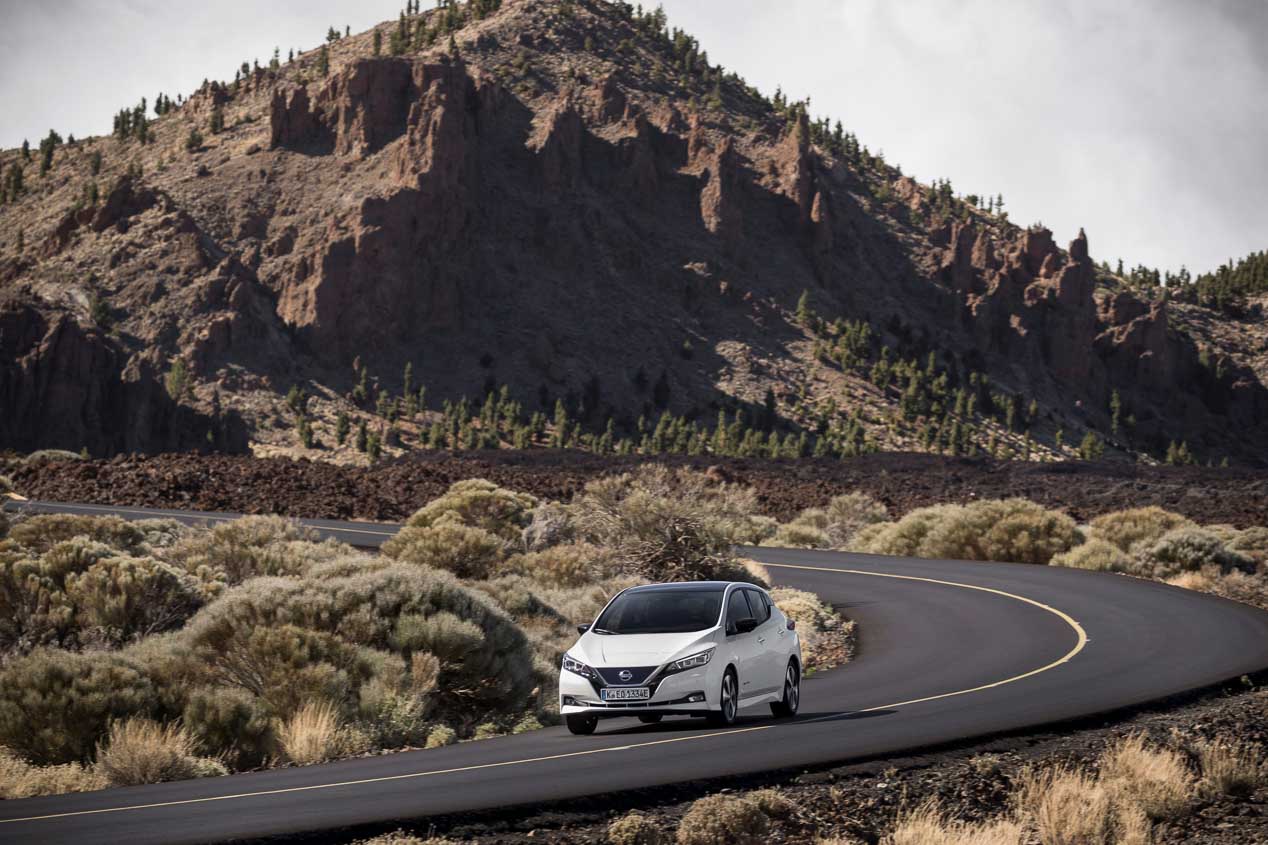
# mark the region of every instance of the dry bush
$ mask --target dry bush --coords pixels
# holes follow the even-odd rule
[[[1182,527],[1194,527],[1193,523],[1182,515],[1167,511],[1155,505],[1103,514],[1090,522],[1090,536],[1111,543],[1127,554],[1133,554],[1137,547],[1152,545],[1169,531]]]
[[[587,484],[569,507],[580,538],[612,550],[619,567],[625,572],[660,581],[711,579],[746,579],[747,573],[734,560],[733,545],[750,540],[755,530],[751,516],[756,510],[756,496],[750,488],[715,482],[706,474],[685,469],[674,470],[651,464],[629,474],[595,480]]]
[[[521,546],[528,551],[539,551],[554,546],[574,542],[576,534],[568,506],[555,502],[547,501],[539,504],[531,512],[528,525],[521,532]]]
[[[1170,530],[1149,547],[1138,545],[1135,559],[1129,569],[1131,573],[1158,579],[1170,578],[1184,572],[1199,571],[1206,567],[1215,567],[1222,573],[1237,571],[1249,572],[1254,570],[1255,564],[1251,558],[1226,548],[1216,535],[1201,528],[1188,526]]]
[[[180,636],[189,671],[202,674],[202,683],[239,687],[271,703],[278,715],[288,715],[298,691],[339,704],[344,715],[355,716],[362,687],[373,682],[403,693],[413,688],[410,668],[427,665],[436,689],[431,699],[442,715],[463,716],[479,710],[520,711],[537,682],[533,674],[531,645],[513,620],[483,594],[466,588],[447,573],[401,564],[342,577],[255,579],[231,590],[192,619]],[[419,662],[412,660],[415,654],[433,654],[439,663]]]
[[[1014,820],[1005,818],[979,823],[971,823],[949,819],[935,804],[929,803],[899,817],[892,832],[880,841],[886,845],[1016,845],[1020,842],[1023,831],[1021,825]]]
[[[792,548],[827,548],[832,544],[827,532],[810,522],[802,522],[800,518],[793,522],[779,527],[775,534],[764,543],[770,546]]]
[[[353,845],[462,845],[456,840],[440,837],[430,837],[425,839],[400,831],[381,835],[370,839],[359,840]]]
[[[696,800],[680,820],[676,838],[678,845],[758,845],[765,842],[769,827],[769,818],[755,803],[738,797],[726,795],[712,795]]]
[[[483,528],[465,525],[448,516],[426,526],[407,526],[383,545],[382,551],[387,556],[404,563],[448,571],[461,578],[482,579],[489,577],[501,562],[505,551],[505,541]]]
[[[1057,555],[1067,551],[1083,540],[1073,521],[1063,513],[1047,510],[1033,501],[1014,499],[976,502],[966,506],[940,505],[914,510],[896,522],[870,525],[858,532],[852,545],[860,552],[929,558],[958,559],[1047,564]]]
[[[48,766],[36,766],[29,764],[6,749],[0,747],[0,800],[11,800],[75,792],[86,792],[105,788],[109,785],[103,777],[77,763]]]
[[[157,783],[227,773],[213,761],[199,760],[195,752],[195,740],[183,727],[175,724],[164,725],[145,719],[134,718],[112,724],[106,738],[97,746],[95,771],[113,786],[130,786]]]
[[[837,496],[831,499],[825,509],[827,519],[825,528],[832,548],[845,548],[851,543],[858,531],[869,525],[884,523],[889,520],[888,510],[882,503],[861,491]]]
[[[1182,814],[1189,808],[1195,794],[1195,779],[1181,754],[1171,749],[1151,747],[1142,735],[1137,734],[1121,740],[1103,755],[1100,764],[1100,781],[1121,805],[1138,807],[1151,819],[1171,818]]]
[[[1115,545],[1105,540],[1095,537],[1061,554],[1054,556],[1051,561],[1051,565],[1100,571],[1125,572],[1132,566],[1132,559]]]
[[[615,573],[615,562],[609,551],[588,543],[568,543],[513,557],[506,565],[506,571],[523,575],[542,584],[555,587],[580,587],[611,576]]]
[[[1198,754],[1201,773],[1198,790],[1204,797],[1212,798],[1223,795],[1241,797],[1247,796],[1268,782],[1268,769],[1265,765],[1263,748],[1257,744],[1240,748],[1229,742],[1214,742],[1201,745]]]
[[[658,826],[647,816],[636,811],[631,812],[612,822],[609,826],[607,832],[607,840],[614,845],[661,845],[668,839]]]
[[[783,614],[797,623],[797,629],[802,646],[803,669],[811,671],[828,667],[837,661],[832,660],[833,649],[840,652],[844,642],[835,643],[831,640],[841,641],[848,635],[853,623],[844,621],[815,595],[808,592],[785,587],[771,589],[771,598]]]
[[[320,701],[307,703],[279,725],[277,732],[279,749],[284,758],[299,765],[306,765],[333,759],[362,750],[359,736],[342,724],[338,709],[329,702]]]
[[[189,693],[183,711],[182,720],[201,752],[219,755],[235,768],[253,768],[261,765],[276,751],[276,739],[271,711],[263,700],[240,688],[224,686],[198,688]]]
[[[430,502],[410,517],[406,524],[407,528],[428,528],[444,522],[452,522],[469,527],[481,529],[510,543],[519,541],[523,530],[530,524],[537,501],[530,495],[501,488],[486,479],[467,479],[452,484],[445,494]]]
[[[44,461],[44,462],[67,461],[77,461],[81,460],[80,454],[67,450],[50,448],[35,451],[26,456],[25,463],[29,464]]]
[[[77,762],[89,759],[96,743],[112,722],[134,716],[156,716],[161,710],[158,690],[141,665],[123,654],[107,653],[83,654],[54,650],[40,650],[8,662],[0,671],[0,743],[37,765]]]
[[[427,748],[436,748],[454,744],[457,740],[457,736],[455,731],[447,725],[439,725],[432,728],[427,735],[425,746]]]
[[[276,516],[248,516],[228,522],[218,523],[208,530],[192,533],[178,542],[165,553],[165,558],[208,581],[214,580],[233,585],[261,576],[302,574],[311,566],[351,552],[351,548],[331,541],[319,542],[319,533],[295,521]]]
[[[795,805],[785,794],[774,788],[764,788],[747,793],[744,797],[758,807],[763,813],[772,818],[787,818],[795,812]]]
[[[1260,527],[1256,526],[1241,531],[1227,543],[1228,549],[1248,556],[1261,563],[1268,561],[1268,527]]]
[[[1114,802],[1109,792],[1094,777],[1066,768],[1058,767],[1041,772],[1030,770],[1023,773],[1014,797],[1017,809],[1031,820],[1041,845],[1115,845],[1119,823]]]
[[[1167,579],[1165,583],[1185,589],[1201,592],[1215,592],[1218,576],[1218,572],[1213,573],[1209,570],[1192,572],[1184,572]]]
[[[28,517],[14,524],[10,530],[10,538],[36,555],[42,555],[56,545],[77,537],[86,537],[108,546],[113,550],[129,553],[143,553],[145,536],[143,532],[134,524],[113,516],[95,517],[66,514],[45,514]]]

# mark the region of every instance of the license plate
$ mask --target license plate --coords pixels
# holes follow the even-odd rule
[[[650,697],[650,689],[647,687],[632,687],[628,688],[605,688],[601,690],[601,698],[606,701],[633,701],[648,700]]]

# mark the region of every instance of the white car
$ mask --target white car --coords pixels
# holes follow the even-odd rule
[[[703,716],[719,726],[733,723],[740,708],[768,703],[775,716],[794,716],[799,706],[802,656],[795,624],[776,607],[765,590],[751,584],[732,582],[694,582],[638,586],[621,591],[607,604],[592,625],[579,625],[580,639],[563,657],[559,684],[560,710],[572,734],[591,734],[600,718],[637,716],[644,723],[654,723],[669,715]]]

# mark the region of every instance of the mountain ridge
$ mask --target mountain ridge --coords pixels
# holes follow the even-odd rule
[[[1076,447],[1161,460],[1178,442],[1199,459],[1261,463],[1268,455],[1268,396],[1250,358],[1229,352],[1155,291],[1132,289],[1095,264],[1082,232],[1062,251],[1045,228],[1017,228],[993,208],[955,196],[948,184],[920,185],[799,104],[768,100],[709,60],[691,37],[617,3],[524,1],[445,6],[338,39],[274,68],[245,67],[234,84],[211,83],[129,136],[53,145],[51,167],[0,209],[0,397],[21,411],[0,424],[0,443],[17,448],[84,447],[94,454],[200,448],[267,453],[299,449],[305,419],[327,458],[361,459],[334,435],[340,416],[376,430],[388,451],[421,447],[443,415],[435,399],[479,401],[505,383],[518,416],[542,415],[525,442],[558,438],[557,405],[596,449],[607,422],[608,446],[649,444],[650,421],[665,413],[686,421],[685,448],[720,449],[713,418],[743,418],[747,430],[801,435],[796,450],[941,449],[1058,458]],[[406,366],[430,394],[407,416]],[[298,384],[308,395],[299,410],[281,397]],[[467,415],[441,443],[459,446]],[[6,179],[22,154],[0,154]],[[495,438],[510,446],[517,436],[510,425]]]

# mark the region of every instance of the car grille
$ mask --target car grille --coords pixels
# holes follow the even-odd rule
[[[595,669],[607,686],[640,686],[644,684],[657,667],[631,667],[599,668]],[[628,678],[621,678],[622,671],[630,674]]]

